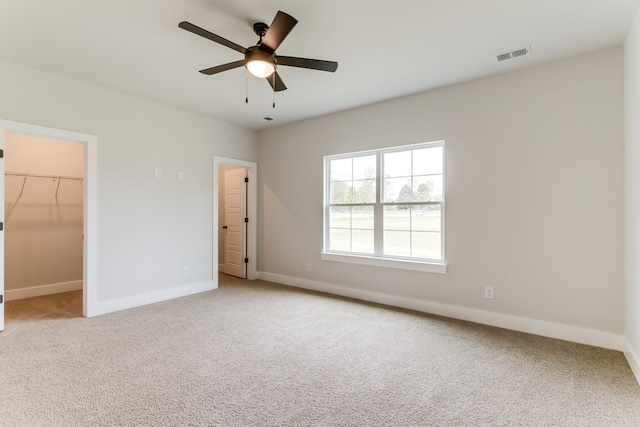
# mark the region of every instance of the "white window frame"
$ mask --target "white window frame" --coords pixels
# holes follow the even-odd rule
[[[446,274],[447,268],[445,252],[445,141],[430,142],[333,155],[329,155],[324,157],[323,231],[323,251],[321,255],[322,260],[418,271]],[[418,258],[402,257],[383,256],[382,239],[380,235],[383,231],[383,214],[384,206],[397,204],[399,203],[384,203],[382,199],[383,193],[383,160],[384,154],[439,146],[443,148],[442,169],[443,184],[442,195],[442,201],[426,203],[441,205],[441,260],[426,260]],[[330,233],[329,219],[332,205],[330,202],[331,178],[329,169],[331,161],[375,154],[377,158],[376,181],[376,203],[361,203],[345,204],[340,206],[374,206],[374,212],[375,254],[364,254],[351,252],[329,251]],[[426,204],[423,202],[403,202],[402,205],[421,204]]]

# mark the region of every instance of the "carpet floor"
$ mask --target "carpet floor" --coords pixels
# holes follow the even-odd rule
[[[13,426],[640,426],[640,389],[623,355],[618,352],[320,294],[260,281],[246,281],[221,275],[218,290],[88,319],[81,317],[81,292],[7,302],[5,331],[0,333],[0,426]]]

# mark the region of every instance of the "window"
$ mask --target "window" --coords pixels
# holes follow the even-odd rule
[[[435,142],[371,151],[325,157],[325,235],[324,254],[328,259],[359,263],[364,258],[370,260],[365,264],[384,265],[371,260],[391,260],[402,261],[397,266],[412,268],[408,263],[444,264],[444,142]],[[357,257],[356,260],[339,259],[339,256]]]

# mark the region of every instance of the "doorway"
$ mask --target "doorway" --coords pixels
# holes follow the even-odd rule
[[[97,314],[97,187],[97,140],[96,136],[13,121],[0,119],[0,149],[5,150],[6,134],[18,134],[82,144],[83,148],[83,168],[84,172],[82,196],[83,200],[82,215],[82,285],[82,312],[84,317],[90,317]],[[0,237],[0,272],[4,272],[0,277],[0,331],[4,329],[4,305],[5,299],[4,278],[5,258],[4,233]],[[0,204],[2,208],[0,212],[0,222],[4,223],[6,212],[4,212],[5,200],[4,182],[5,178],[4,158],[0,162],[0,179],[3,190],[0,197]],[[58,195],[60,198],[60,191],[58,187]]]
[[[252,280],[257,278],[256,238],[257,230],[257,163],[235,159],[216,157],[214,159],[214,178],[213,193],[214,209],[213,213],[214,269],[214,276],[217,280],[217,273],[221,272]]]
[[[5,226],[4,236],[5,286],[5,300],[10,301],[82,290],[83,247],[84,145],[80,143],[24,134],[5,132],[4,176],[5,180],[4,190]]]
[[[226,274],[242,278],[247,278],[247,235],[248,222],[247,201],[248,173],[246,168],[229,165],[220,165],[220,188],[224,193],[219,195],[219,226],[221,223],[220,239],[219,262],[221,266],[220,270]]]

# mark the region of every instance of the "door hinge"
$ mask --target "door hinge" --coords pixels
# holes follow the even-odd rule
[[[248,263],[249,261],[248,257],[247,259],[246,257],[244,260],[244,263]]]
[[[4,223],[2,222],[0,222],[0,231],[3,231],[4,225]]]
[[[244,180],[245,183],[248,183],[249,182],[249,178],[247,177],[245,177]]]
[[[4,150],[2,149],[0,149],[0,158],[4,158]]]
[[[3,295],[0,294],[0,304],[4,303],[3,302]]]
[[[244,222],[247,223],[249,222],[249,218],[247,217],[245,217]]]

